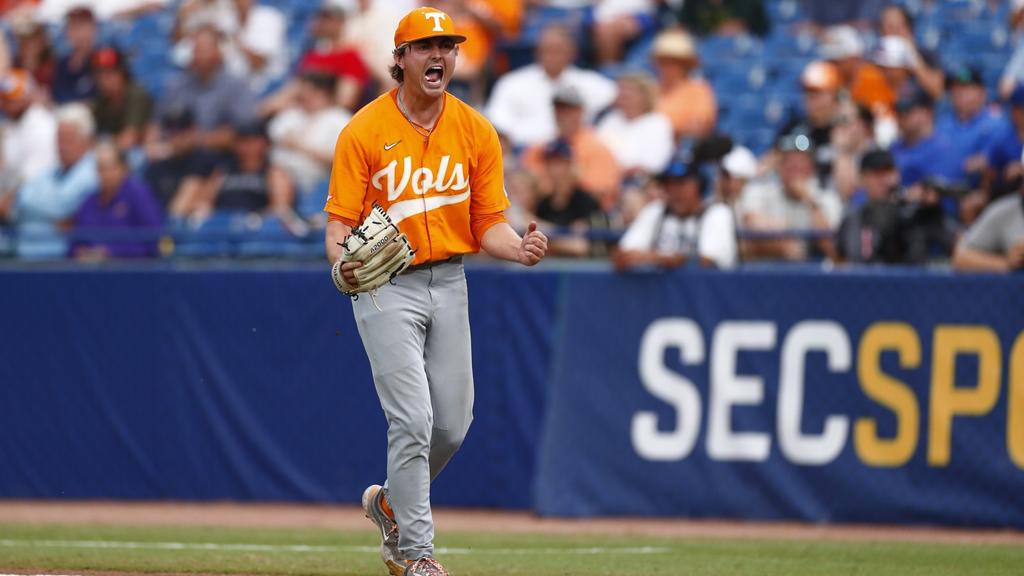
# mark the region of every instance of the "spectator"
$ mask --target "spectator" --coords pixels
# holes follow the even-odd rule
[[[737,264],[742,260],[743,246],[739,239],[740,220],[737,211],[749,182],[756,178],[758,170],[758,160],[748,148],[737,144],[720,161],[715,194],[711,202],[725,206],[728,210],[734,237]]]
[[[592,36],[596,61],[599,66],[607,66],[621,61],[626,46],[637,39],[651,33],[656,29],[655,6],[654,0],[606,0],[594,4]]]
[[[838,93],[841,86],[839,72],[835,65],[826,61],[814,61],[806,66],[801,75],[801,85],[803,90],[804,116],[795,118],[786,124],[779,133],[778,137],[798,132],[805,134],[810,138],[815,154],[816,172],[823,186],[827,185],[831,179],[834,154],[832,143],[832,132],[839,113],[840,103]]]
[[[833,128],[831,138],[834,155],[832,163],[832,183],[844,202],[850,199],[857,185],[859,164],[864,154],[876,146],[874,135],[874,119],[870,110],[851,101],[845,101],[840,104],[840,111]]]
[[[864,155],[860,163],[860,182],[866,199],[863,204],[855,208],[843,218],[836,235],[836,254],[839,261],[859,263],[900,263],[903,259],[903,247],[900,241],[899,173],[891,154],[881,150],[873,150]]]
[[[544,148],[544,168],[538,180],[538,195],[540,199],[536,207],[536,216],[549,226],[566,230],[568,234],[551,234],[552,238],[550,248],[553,254],[568,256],[586,256],[591,250],[591,241],[584,235],[590,228],[607,228],[607,220],[596,200],[580,188],[576,170],[573,164],[572,152],[568,143],[562,140],[555,140]]]
[[[928,94],[918,91],[902,98],[897,104],[896,110],[901,138],[890,147],[901,176],[901,185],[909,190],[928,178],[938,176],[950,181],[958,179],[962,172],[957,167],[957,154],[948,138],[936,131],[934,119],[934,102]]]
[[[112,48],[102,48],[95,53],[92,62],[97,90],[97,95],[91,104],[99,135],[113,138],[120,149],[127,150],[141,145],[146,126],[153,113],[154,103],[147,91],[132,79],[130,71],[122,53]]]
[[[358,51],[341,43],[345,25],[346,10],[332,0],[327,0],[315,14],[310,25],[311,46],[301,57],[298,64],[299,73],[316,72],[330,75],[336,79],[336,92],[333,96],[334,101],[338,106],[347,110],[355,110],[371,79],[369,71]],[[291,80],[285,87],[267,99],[261,106],[261,114],[265,117],[269,117],[295,104],[299,84]]]
[[[13,216],[18,236],[16,251],[20,258],[58,258],[67,254],[67,244],[59,230],[67,218],[74,214],[88,194],[96,189],[98,182],[95,157],[92,151],[95,127],[91,112],[83,103],[73,103],[61,107],[56,111],[58,163],[28,182],[18,190]]]
[[[668,118],[654,109],[657,96],[657,85],[654,79],[645,73],[626,73],[618,77],[618,95],[613,108],[598,122],[597,131],[601,139],[614,155],[626,175],[641,174],[653,175],[664,171],[673,153],[675,146],[671,124]]]
[[[393,33],[402,17],[410,11],[420,5],[412,0],[355,0],[357,9],[350,15],[344,30],[343,44],[357,50],[379,86],[385,88],[393,86],[394,82],[388,71],[393,62],[392,53],[394,49]],[[342,5],[351,3],[344,0],[331,0],[336,4]]]
[[[1016,88],[1009,99],[1010,110],[1008,116],[1001,122],[1001,126],[994,133],[986,151],[987,161],[984,189],[989,192],[991,199],[1020,189],[1024,181],[1024,167],[1021,160],[1024,138],[1024,85]]]
[[[702,204],[705,180],[697,166],[673,162],[658,178],[663,191],[663,200],[656,200],[645,206],[623,235],[612,260],[615,269],[621,271],[651,265],[663,268],[672,268],[688,264],[694,264],[706,267],[732,268],[737,260],[736,237],[731,212],[724,204],[716,203],[704,208]]]
[[[14,68],[21,69],[29,73],[40,90],[40,96],[50,94],[56,68],[56,58],[49,36],[42,24],[26,14],[24,18],[20,18],[12,24],[12,30],[17,48],[14,55],[12,64]]]
[[[53,100],[58,104],[92,99],[95,93],[92,69],[92,60],[96,47],[98,28],[93,11],[86,7],[76,7],[67,12],[64,33],[71,52],[59,60],[55,70],[51,93]]]
[[[297,81],[297,93],[296,106],[287,109],[275,117],[269,124],[269,134],[273,147],[271,155],[272,163],[286,171],[301,193],[309,193],[328,176],[333,159],[334,147],[340,133],[351,117],[349,113],[335,104],[335,77],[318,72],[304,72]]]
[[[87,197],[72,219],[73,229],[110,231],[114,230],[147,229],[152,230],[162,225],[163,217],[159,206],[152,192],[144,182],[130,174],[124,152],[112,143],[102,143],[96,147],[96,167],[100,186],[91,196]],[[95,261],[113,258],[157,256],[157,241],[100,241],[78,238],[71,243],[69,255],[77,259]]]
[[[776,233],[797,232],[801,234],[814,233],[810,239],[801,236],[776,239],[750,241],[750,254],[755,257],[791,260],[803,260],[813,255],[829,255],[832,249],[830,239],[823,236],[832,232],[839,222],[842,206],[837,194],[833,189],[822,187],[815,175],[813,143],[807,135],[799,133],[780,137],[776,147],[779,157],[778,169],[763,181],[753,183],[747,187],[739,205],[739,211],[744,228],[759,232]]]
[[[976,68],[960,67],[951,72],[949,77],[951,110],[936,119],[936,132],[952,144],[955,155],[953,159],[957,171],[952,177],[959,180],[965,180],[973,186],[979,184],[986,164],[985,152],[1002,121],[1001,116],[987,107],[987,96],[984,80]]]
[[[1017,194],[1007,195],[988,206],[957,245],[952,262],[954,269],[964,271],[989,272],[1009,272],[1024,269],[1024,187]]]
[[[37,87],[25,71],[14,69],[0,77],[0,108],[4,116],[0,121],[0,132],[2,136],[2,166],[4,171],[13,175],[12,186],[16,187],[35,178],[57,163],[56,130],[56,121],[52,113],[44,106],[37,102]],[[14,189],[0,190],[0,196],[12,193]]]
[[[884,113],[892,110],[896,97],[880,68],[864,59],[864,44],[858,31],[850,26],[836,26],[826,30],[820,50],[822,58],[832,63],[838,70],[841,83],[849,93],[851,98],[859,105],[866,107],[874,113]]]
[[[758,166],[756,157],[749,149],[741,145],[735,144],[731,149],[722,159],[719,166],[719,175],[715,197],[715,201],[723,203],[734,209],[741,201],[744,191],[749,183],[757,177]]]
[[[160,118],[160,137],[152,141],[147,150],[148,163],[144,172],[144,178],[162,207],[174,216],[182,216],[181,211],[175,207],[185,205],[185,200],[195,196],[205,178],[211,174],[215,158],[198,146],[200,133],[195,124],[193,112],[189,109],[182,107],[165,109]]]
[[[573,87],[580,95],[584,119],[591,123],[598,112],[611,104],[615,97],[615,84],[600,74],[575,67],[572,63],[576,57],[575,43],[570,31],[560,25],[552,25],[543,31],[536,47],[536,62],[503,75],[496,83],[487,106],[486,113],[498,131],[505,133],[516,146],[541,145],[554,139],[557,131],[551,97],[560,86]]]
[[[194,34],[192,59],[188,69],[170,80],[161,101],[161,115],[169,109],[190,109],[194,115],[195,123],[199,130],[197,146],[208,150],[225,151],[231,147],[234,136],[233,126],[247,122],[254,117],[255,107],[253,95],[245,81],[224,68],[222,55],[219,47],[220,33],[212,27],[202,27]],[[159,135],[159,131],[150,129],[150,138]]]
[[[254,0],[188,0],[180,6],[174,30],[174,39],[180,42],[177,49],[183,60],[187,60],[187,54],[193,49],[188,41],[198,29],[210,25],[223,34],[225,67],[233,74],[246,80],[254,93],[261,93],[274,81],[286,74],[288,63],[288,54],[286,42],[286,23],[284,17],[276,8],[259,4]]]
[[[675,138],[701,138],[710,134],[715,126],[717,115],[717,106],[714,93],[710,86],[704,79],[693,76],[693,72],[699,67],[699,60],[693,39],[690,35],[678,28],[661,31],[655,39],[651,54],[658,75],[659,95],[656,110],[670,119]]]
[[[488,2],[484,0],[434,0],[432,5],[448,15],[456,24],[456,31],[466,37],[466,41],[460,43],[454,75],[448,90],[475,106],[484,104],[489,60],[493,53],[496,42],[502,38],[502,24]]]
[[[912,75],[915,53],[913,48],[906,39],[896,36],[886,36],[881,38],[874,54],[874,62],[879,68],[884,76],[891,95],[891,99],[893,103],[905,94],[919,90]]]
[[[524,170],[506,171],[505,184],[510,198],[511,206],[506,212],[509,223],[515,230],[526,230],[530,222],[538,220],[536,210],[538,202],[535,178],[528,172]]]
[[[763,0],[708,0],[697,2],[683,2],[682,6],[674,9],[678,22],[692,34],[702,36],[712,34],[724,35],[753,34],[761,37],[768,33],[770,25],[764,6]]]
[[[902,6],[894,4],[889,4],[882,9],[879,19],[878,33],[882,37],[899,37],[905,40],[908,48],[910,60],[910,72],[916,84],[936,100],[940,99],[944,92],[944,73],[940,66],[938,55],[933,52],[918,48],[913,29],[913,20],[909,12]]]
[[[304,226],[293,211],[294,197],[294,187],[286,172],[280,168],[271,165],[269,159],[269,143],[263,123],[251,121],[238,127],[232,153],[228,158],[218,165],[193,202],[182,211],[202,220],[215,209],[259,214],[276,215],[285,227],[297,234],[301,233]]]
[[[557,129],[557,138],[568,142],[572,150],[574,164],[578,171],[580,186],[587,192],[593,195],[604,209],[608,210],[616,204],[617,196],[622,179],[621,169],[613,154],[601,140],[596,131],[585,122],[584,102],[578,90],[570,86],[564,86],[559,89],[552,100]],[[539,175],[543,168],[543,145],[534,145],[523,152],[523,166],[535,175]]]

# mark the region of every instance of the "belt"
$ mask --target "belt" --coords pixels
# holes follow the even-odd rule
[[[462,255],[455,255],[457,256],[452,256],[446,259],[431,261],[407,267],[402,273],[403,274],[432,268],[439,265],[449,263],[461,263],[462,259]]]

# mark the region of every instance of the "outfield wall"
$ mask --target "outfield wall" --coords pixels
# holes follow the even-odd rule
[[[603,270],[528,271],[481,267],[468,270],[477,397],[474,425],[465,446],[434,487],[436,505],[533,507],[542,514],[576,516],[619,514],[874,522],[916,522],[1024,526],[1024,277],[963,277],[934,272],[878,271],[826,273],[810,270],[689,271],[614,275]],[[347,301],[338,296],[321,267],[192,269],[166,266],[136,269],[0,269],[0,498],[224,499],[356,502],[364,486],[384,478],[385,427]]]

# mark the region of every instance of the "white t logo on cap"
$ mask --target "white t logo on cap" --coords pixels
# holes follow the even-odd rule
[[[433,31],[438,32],[443,32],[444,30],[441,24],[441,20],[447,16],[443,13],[439,12],[424,13],[425,19],[434,19],[434,26]]]

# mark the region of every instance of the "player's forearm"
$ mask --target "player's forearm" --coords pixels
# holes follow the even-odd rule
[[[519,251],[522,244],[522,239],[507,222],[500,222],[492,226],[486,231],[481,239],[481,247],[488,255],[499,259],[516,262],[519,260]]]
[[[345,240],[351,233],[351,228],[347,225],[340,221],[332,220],[327,223],[325,237],[325,245],[327,260],[332,264],[341,258],[343,248],[339,244]]]

